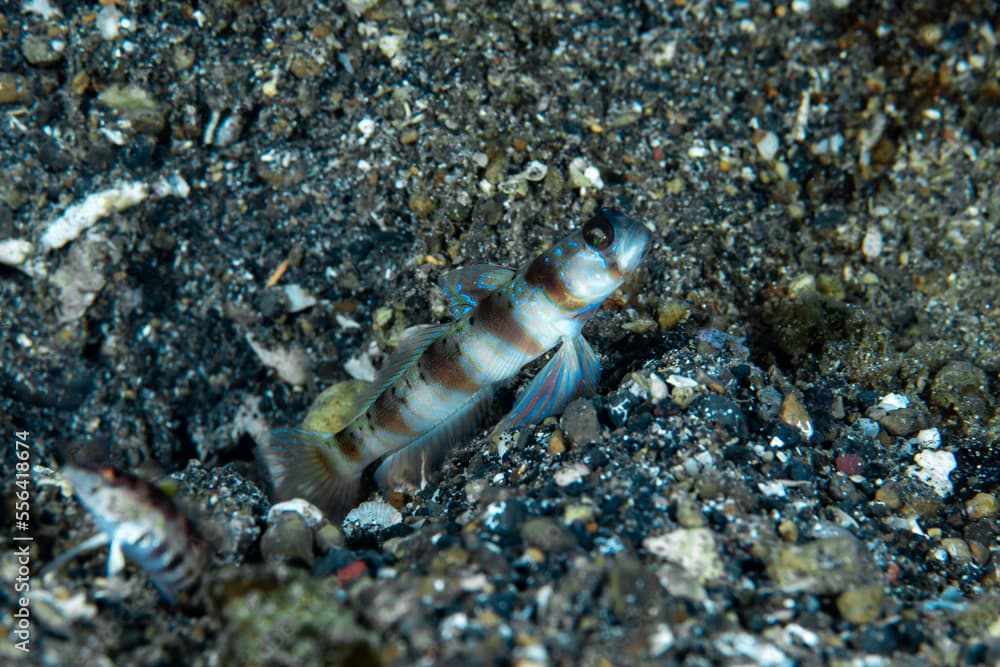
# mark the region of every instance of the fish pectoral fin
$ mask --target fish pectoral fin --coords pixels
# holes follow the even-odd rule
[[[420,489],[439,471],[447,456],[457,443],[470,437],[482,421],[490,405],[494,393],[492,387],[486,387],[469,397],[468,401],[454,414],[400,450],[385,458],[375,471],[375,480],[381,490],[386,494],[396,491],[413,492]]]
[[[69,561],[83,553],[108,545],[111,540],[105,532],[99,532],[76,546],[71,548],[59,556],[43,567],[39,573],[39,577],[43,578],[52,572],[56,571]]]
[[[475,264],[469,266],[457,268],[445,274],[438,284],[448,299],[450,310],[455,319],[460,319],[479,303],[489,293],[508,283],[516,275],[514,270],[503,266],[487,264]]]
[[[120,539],[111,538],[109,546],[107,565],[107,577],[110,578],[116,576],[124,569],[125,563],[125,559]]]
[[[518,397],[512,409],[491,432],[491,438],[511,428],[529,424],[538,424],[548,416],[560,413],[577,395],[594,393],[598,385],[600,374],[600,363],[588,342],[581,335],[573,339],[564,338],[559,350]]]
[[[286,500],[298,497],[307,500],[324,512],[332,521],[338,521],[358,502],[361,483],[361,469],[347,469],[335,459],[333,450],[339,446],[336,435],[325,433],[282,429],[273,432],[268,442],[261,450],[262,463],[270,477],[276,500]]]

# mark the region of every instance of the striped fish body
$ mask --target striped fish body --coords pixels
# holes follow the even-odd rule
[[[443,284],[457,321],[449,325],[415,327],[407,331],[398,349],[368,392],[359,399],[358,416],[338,434],[326,434],[287,430],[275,432],[264,452],[264,461],[279,498],[305,497],[333,517],[342,516],[358,499],[363,469],[382,459],[374,477],[383,491],[418,489],[439,467],[454,444],[468,437],[482,420],[497,386],[515,376],[522,367],[559,344],[559,351],[516,401],[513,410],[496,426],[495,433],[521,424],[536,424],[549,415],[559,413],[576,395],[596,390],[600,369],[598,360],[580,331],[597,308],[638,267],[650,236],[643,225],[615,211],[602,209],[594,218],[518,271],[483,264],[449,273]]]
[[[112,468],[95,469],[66,464],[62,471],[71,484],[77,498],[93,517],[109,546],[108,576],[116,575],[124,565],[125,557],[147,572],[154,585],[167,602],[173,603],[179,594],[191,588],[196,582],[208,558],[208,547],[197,534],[189,519],[161,489],[137,477]],[[72,551],[58,560],[73,556],[79,552]]]

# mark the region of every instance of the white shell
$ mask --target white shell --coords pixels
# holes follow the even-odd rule
[[[402,515],[398,510],[382,500],[363,502],[349,512],[343,521],[344,532],[348,535],[367,529],[383,530],[402,522]]]

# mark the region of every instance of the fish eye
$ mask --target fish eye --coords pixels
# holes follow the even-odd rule
[[[584,226],[582,230],[583,240],[593,249],[599,251],[607,250],[614,242],[614,228],[604,216],[597,216],[589,220]]]

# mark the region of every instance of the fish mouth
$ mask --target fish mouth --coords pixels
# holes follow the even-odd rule
[[[623,273],[629,274],[636,270],[641,262],[652,238],[652,233],[642,222],[618,212],[616,222],[619,252],[618,257],[619,266]]]

